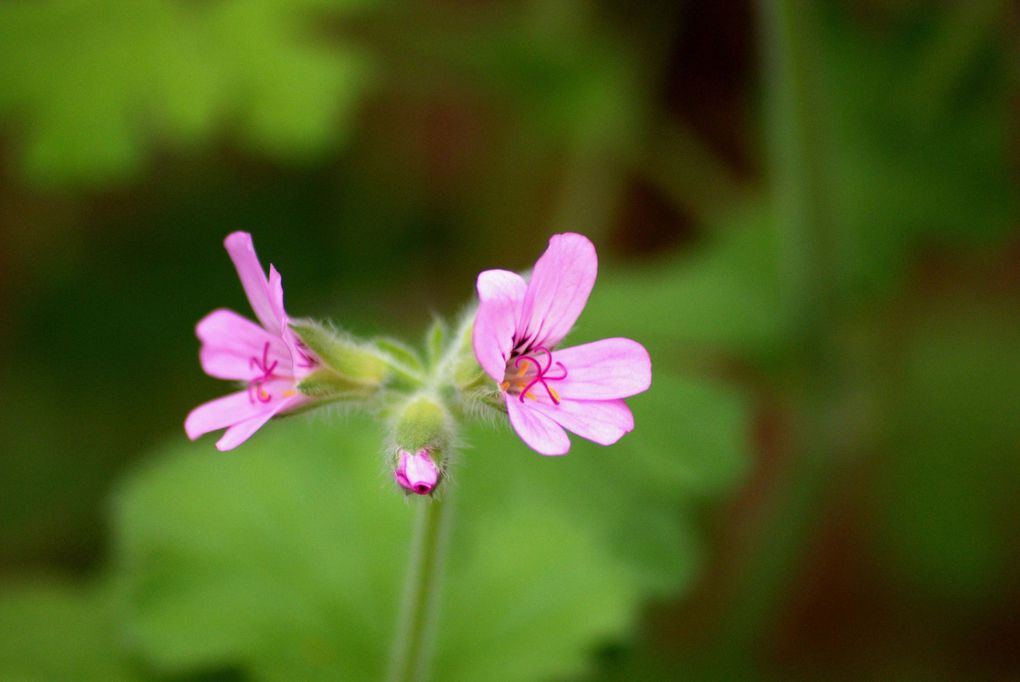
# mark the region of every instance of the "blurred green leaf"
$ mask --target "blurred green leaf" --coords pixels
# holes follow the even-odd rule
[[[642,65],[632,46],[611,27],[582,16],[590,9],[581,4],[548,2],[537,5],[513,5],[483,21],[476,21],[466,32],[452,14],[431,12],[426,16],[418,16],[413,33],[400,35],[401,43],[432,63],[448,67],[465,79],[473,90],[490,95],[501,109],[509,109],[515,124],[524,124],[527,138],[541,150],[550,144],[582,154],[630,153],[645,104]]]
[[[707,497],[721,494],[739,483],[745,473],[748,462],[749,436],[747,429],[748,407],[744,398],[735,391],[712,383],[677,378],[660,370],[655,377],[652,391],[627,400],[641,420],[638,431],[620,444],[620,468],[627,472],[632,467],[648,467],[639,474],[644,486],[654,487],[660,496],[669,497],[681,490],[692,496]]]
[[[678,351],[697,349],[748,355],[769,354],[781,346],[785,338],[777,264],[778,256],[774,235],[769,231],[766,212],[761,209],[750,209],[740,218],[732,218],[729,230],[717,235],[696,253],[682,255],[638,270],[609,272],[599,280],[577,328],[579,335],[588,338],[622,335],[640,339],[652,352],[653,360],[674,363]]]
[[[484,48],[476,46],[472,53],[473,64],[481,69],[485,82],[498,84],[500,95],[509,97],[521,116],[553,139],[575,140],[579,148],[590,152],[607,149],[619,152],[629,145],[641,102],[637,70],[623,47],[604,36],[597,37],[581,34],[567,41],[560,32],[543,35],[528,35],[512,25],[504,35],[493,35]]]
[[[403,502],[378,460],[379,435],[362,420],[334,426],[297,419],[272,425],[233,455],[211,453],[206,443],[171,448],[134,475],[121,490],[117,503],[118,569],[131,606],[130,639],[160,669],[177,673],[218,665],[238,665],[260,679],[379,679],[396,622],[415,499]],[[626,637],[643,601],[653,595],[677,592],[688,584],[698,564],[698,544],[690,524],[691,505],[706,493],[717,493],[742,470],[743,409],[728,393],[658,376],[652,392],[633,400],[638,429],[612,449],[577,440],[568,458],[542,458],[528,449],[507,430],[475,429],[451,477],[456,515],[439,631],[436,680],[487,680],[496,670],[500,680],[537,680],[582,672],[595,645]]]
[[[31,3],[3,3],[0,12],[0,117],[16,120],[23,133],[22,163],[28,176],[39,181],[62,183],[100,182],[138,170],[151,149],[167,142],[190,144],[207,141],[229,121],[257,148],[279,157],[303,156],[344,135],[367,75],[367,58],[361,53],[311,36],[309,22],[313,10],[326,11],[317,0],[262,0],[192,4],[160,0],[43,0]],[[329,6],[330,13],[347,9],[362,2],[341,2]]]
[[[1020,479],[1020,460],[1017,456],[1020,428],[1015,406],[1020,405],[1020,327],[1015,316],[986,303],[978,305],[958,298],[920,323],[905,350],[905,366],[897,394],[897,417],[887,438],[890,457],[881,464],[885,475],[876,491],[875,504],[894,572],[941,603],[982,605],[995,596],[1001,581],[1008,578],[1013,555],[1009,541],[1016,529],[1015,492]]]
[[[842,229],[837,241],[849,295],[866,298],[881,293],[900,280],[907,257],[919,246],[985,243],[1013,229],[1018,210],[1010,155],[1012,73],[1008,50],[998,49],[1008,39],[1001,29],[1008,3],[995,2],[953,4],[936,13],[924,9],[925,21],[908,18],[910,30],[874,34],[830,6],[827,21],[820,22],[824,51],[814,66],[828,73],[826,130],[831,137],[831,181]]]
[[[0,678],[8,682],[51,682],[55,680],[91,680],[109,682],[125,682],[142,678],[127,662],[121,647],[107,590],[90,587],[78,587],[51,581],[37,582],[6,587],[0,598]]]

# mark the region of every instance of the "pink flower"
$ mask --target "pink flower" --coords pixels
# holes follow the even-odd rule
[[[497,384],[503,394],[511,425],[526,444],[543,455],[562,455],[571,448],[565,429],[602,445],[612,444],[633,428],[633,417],[623,398],[645,391],[651,383],[650,358],[642,345],[630,339],[613,338],[564,349],[555,348],[570,330],[586,304],[597,274],[597,258],[593,244],[583,235],[568,233],[553,236],[545,253],[538,260],[528,283],[516,273],[503,270],[483,271],[476,280],[480,303],[473,327],[473,349],[480,366]]]
[[[234,232],[225,239],[225,246],[236,268],[243,287],[261,327],[231,310],[221,309],[211,312],[197,324],[196,333],[201,342],[200,361],[205,372],[213,377],[244,382],[244,389],[199,406],[190,412],[184,424],[188,437],[193,440],[206,433],[227,428],[215,446],[222,451],[233,449],[245,441],[273,416],[296,408],[310,400],[296,389],[302,378],[318,367],[318,362],[288,326],[288,318],[284,308],[281,276],[271,264],[268,280],[255,252],[250,233]]]
[[[405,450],[400,450],[398,466],[394,473],[395,480],[404,489],[419,495],[426,495],[432,492],[438,482],[439,472],[426,449],[422,449],[413,455]]]

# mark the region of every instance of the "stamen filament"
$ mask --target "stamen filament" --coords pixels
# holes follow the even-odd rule
[[[280,361],[274,360],[270,365],[269,360],[270,342],[264,344],[261,360],[256,356],[251,356],[249,364],[250,368],[259,370],[262,374],[250,380],[248,384],[248,389],[249,401],[253,404],[257,401],[263,403],[271,402],[272,396],[264,387],[264,383],[272,378],[273,373]]]
[[[537,399],[529,390],[537,384],[541,384],[555,405],[560,405],[560,398],[558,393],[548,385],[547,381],[557,381],[565,379],[568,375],[567,367],[561,362],[553,362],[551,351],[539,345],[529,352],[534,353],[545,353],[546,359],[544,367],[533,355],[525,354],[516,358],[513,365],[517,371],[514,378],[519,379],[525,377],[526,369],[521,364],[529,362],[535,367],[536,376],[520,391],[519,399],[523,404],[526,398]],[[554,363],[562,372],[560,376],[547,376]],[[503,381],[502,387],[507,391],[514,381]]]

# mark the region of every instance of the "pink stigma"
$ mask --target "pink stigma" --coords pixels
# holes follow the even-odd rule
[[[522,404],[530,389],[537,384],[541,384],[555,405],[560,405],[559,396],[548,386],[547,381],[557,381],[565,379],[569,374],[566,368],[559,360],[555,363],[562,371],[562,375],[554,377],[547,375],[553,364],[551,353],[546,347],[539,346],[530,350],[531,353],[544,352],[547,358],[545,367],[541,366],[537,359],[530,355],[522,355],[515,360],[515,368],[520,369],[522,361],[530,361],[535,366],[536,376],[520,393],[520,400]]]

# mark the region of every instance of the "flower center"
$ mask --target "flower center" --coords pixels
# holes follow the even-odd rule
[[[507,364],[506,372],[501,387],[508,395],[518,396],[522,404],[526,398],[537,399],[531,389],[540,384],[555,405],[559,405],[560,397],[558,393],[548,382],[564,380],[568,375],[567,368],[559,361],[554,363],[550,351],[544,347],[538,346],[521,355],[512,355]],[[554,364],[560,372],[559,376],[550,376],[549,372]],[[536,355],[545,354],[545,363],[540,362]]]
[[[266,342],[264,346],[261,358],[257,356],[251,356],[249,365],[251,369],[259,371],[261,374],[250,380],[248,384],[248,393],[249,401],[254,404],[256,402],[267,403],[272,399],[272,395],[265,389],[264,384],[272,377],[272,373],[278,365],[278,361],[274,360],[270,364],[269,359],[270,342]]]

